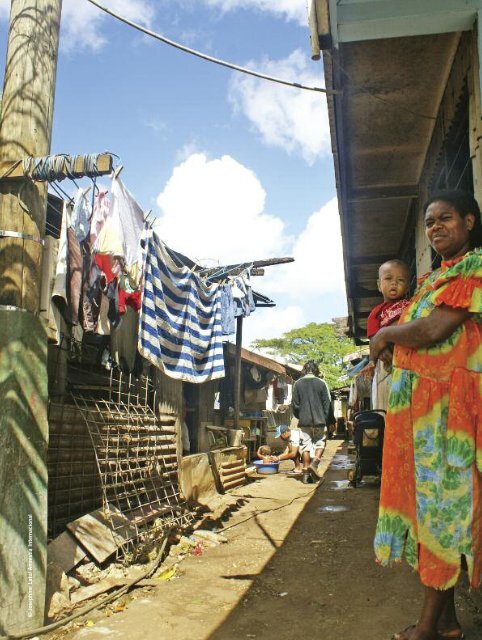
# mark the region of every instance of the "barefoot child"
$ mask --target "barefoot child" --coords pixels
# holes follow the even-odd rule
[[[382,293],[384,302],[373,308],[368,318],[367,327],[367,336],[371,339],[381,328],[397,323],[409,301],[406,297],[410,281],[410,274],[408,266],[402,260],[394,259],[382,264],[379,268],[379,277],[377,281],[378,290]],[[391,365],[385,363],[379,359],[376,365],[372,387],[372,409],[388,409],[388,397],[391,379]],[[387,352],[387,357],[391,355]]]

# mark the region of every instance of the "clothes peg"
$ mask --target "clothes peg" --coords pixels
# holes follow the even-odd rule
[[[117,179],[124,168],[122,164],[119,165],[119,166],[114,169],[112,177],[114,178],[112,179]]]

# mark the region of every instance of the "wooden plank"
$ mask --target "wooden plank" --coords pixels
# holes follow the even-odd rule
[[[370,201],[374,200],[401,199],[414,198],[418,197],[418,184],[412,184],[406,185],[401,185],[364,186],[357,188],[355,187],[351,189],[348,195],[348,201],[351,202]]]
[[[286,375],[286,368],[281,364],[267,357],[252,352],[244,348],[241,348],[241,360],[247,362],[254,364],[268,370],[284,375]],[[235,357],[236,352],[235,347],[232,343],[228,343],[228,351],[229,355]]]
[[[14,179],[24,178],[22,163],[7,161],[2,161],[0,164],[0,174],[3,178]],[[109,174],[112,172],[113,160],[111,154],[99,154],[97,161],[97,172],[101,175]],[[74,163],[74,173],[75,177],[82,177],[87,175],[82,172],[83,167],[82,156],[75,156]],[[66,177],[66,173],[62,175]]]
[[[59,566],[65,574],[66,573],[75,566],[87,555],[85,551],[74,538],[70,535],[68,531],[65,531],[47,545],[47,562],[49,563],[53,562]]]
[[[107,578],[105,579],[93,584],[82,588],[72,593],[71,597],[71,601],[74,606],[86,600],[94,598],[116,587],[124,586],[128,581],[121,578]]]
[[[67,528],[87,550],[90,555],[99,563],[103,562],[128,540],[137,535],[137,529],[135,525],[113,505],[108,505],[110,520],[106,515],[103,509],[96,510],[68,524]]]
[[[246,477],[242,478],[240,478],[236,480],[234,480],[224,485],[224,490],[226,491],[233,488],[240,486],[246,483]]]
[[[173,512],[171,511],[177,507],[172,507],[167,505],[165,506],[161,506],[153,507],[151,506],[141,507],[129,513],[128,517],[129,521],[137,526],[142,525],[153,520],[163,514]]]
[[[233,473],[226,476],[223,473],[221,479],[224,487],[225,487],[230,483],[238,479],[245,478],[246,476],[245,470],[243,468],[243,470],[236,473]]]
[[[238,459],[240,460],[236,460],[229,462],[225,462],[220,465],[222,470],[240,466],[240,465],[244,465],[244,460]]]

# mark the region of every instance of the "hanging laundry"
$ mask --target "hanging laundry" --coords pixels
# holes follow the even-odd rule
[[[124,249],[123,256],[125,265],[129,273],[141,260],[141,238],[144,227],[144,213],[139,205],[119,178],[114,178],[112,182],[112,209],[111,213],[113,222],[119,230],[120,238]]]
[[[227,335],[234,334],[236,330],[235,321],[235,315],[236,307],[234,302],[232,289],[231,285],[225,284],[221,286],[221,323],[223,335]]]
[[[107,190],[100,190],[95,199],[91,220],[90,229],[90,245],[95,248],[95,244],[100,233],[110,212],[110,201],[107,196]]]
[[[112,204],[102,227],[99,231],[94,247],[96,255],[96,262],[102,269],[110,281],[114,277],[120,278],[122,274],[127,278],[130,291],[137,289],[140,283],[142,250],[141,249],[141,238],[144,227],[144,216],[141,208],[123,184],[117,177],[112,180]],[[100,265],[100,256],[104,257]]]
[[[82,250],[81,245],[78,240],[73,229],[70,226],[67,230],[68,248],[68,267],[67,292],[70,310],[70,322],[77,325],[79,321],[79,311],[82,293],[83,267],[84,269]]]
[[[132,308],[127,308],[120,325],[111,332],[111,352],[114,360],[124,373],[133,373],[138,369],[142,370],[142,361],[139,366],[138,359],[137,343],[139,319],[139,314]]]
[[[67,282],[68,274],[68,242],[67,231],[70,221],[70,216],[71,210],[68,203],[64,202],[58,251],[56,271],[52,293],[52,301],[67,322],[70,321],[68,306]]]
[[[252,289],[249,283],[249,277],[247,273],[231,278],[233,297],[235,305],[235,316],[237,317],[241,316],[246,317],[250,315],[256,308],[253,295]]]
[[[78,241],[81,242],[86,239],[89,234],[91,223],[92,205],[89,201],[86,195],[90,190],[90,186],[86,188],[79,188],[74,197],[74,203],[72,212],[70,218],[70,225],[72,228]]]
[[[202,383],[213,379],[225,377],[223,347],[221,339],[221,320],[220,305],[221,289],[218,284],[206,285],[199,276],[186,267],[180,267],[175,264],[169,255],[166,247],[154,231],[147,243],[146,250],[142,301],[139,326],[139,351],[143,357],[166,373],[170,377],[193,383]]]

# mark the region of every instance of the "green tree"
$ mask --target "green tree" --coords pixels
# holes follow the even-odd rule
[[[335,325],[331,323],[311,323],[303,327],[293,329],[285,333],[279,338],[255,340],[251,346],[268,350],[272,355],[278,355],[284,357],[287,362],[294,364],[303,364],[309,360],[313,360],[319,364],[320,370],[324,373],[326,381],[331,389],[340,385],[340,377],[348,367],[342,363],[343,356],[355,350],[352,340],[335,334]]]

